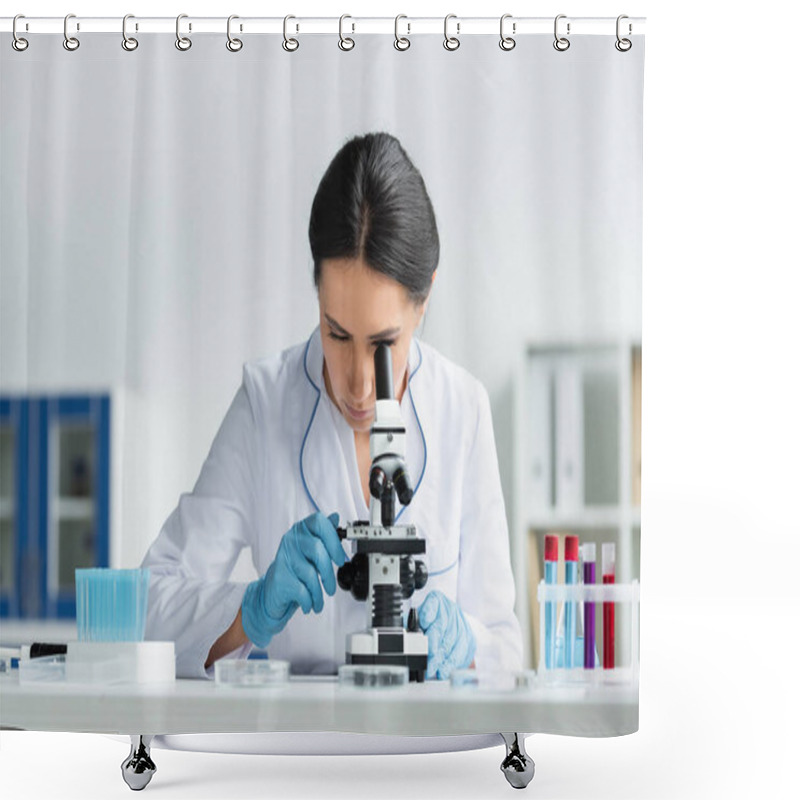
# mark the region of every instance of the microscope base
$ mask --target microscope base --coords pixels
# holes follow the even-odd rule
[[[428,657],[427,637],[419,631],[407,631],[402,628],[391,628],[379,629],[373,628],[368,630],[349,635],[346,650],[346,663],[357,665],[393,665],[406,666],[409,670],[409,681],[424,682]]]
[[[424,682],[427,668],[427,656],[419,656],[409,655],[405,656],[398,654],[362,656],[346,653],[346,663],[354,665],[381,665],[404,666],[408,667],[409,671],[409,678],[410,682]]]

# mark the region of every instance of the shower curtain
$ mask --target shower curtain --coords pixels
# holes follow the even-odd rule
[[[499,35],[465,35],[443,48],[443,35],[414,34],[405,50],[390,34],[340,36],[292,34],[296,49],[280,33],[235,35],[242,45],[229,48],[225,31],[191,36],[178,48],[175,33],[139,33],[136,49],[122,47],[120,33],[79,33],[80,47],[68,50],[63,34],[31,34],[26,50],[2,47],[0,393],[6,405],[32,398],[104,396],[110,405],[108,483],[107,562],[99,566],[138,567],[183,495],[190,495],[242,382],[243,366],[313,341],[320,318],[309,241],[309,218],[314,194],[334,155],[353,137],[386,132],[398,140],[424,180],[435,216],[440,248],[437,275],[417,336],[422,347],[478,381],[487,399],[488,482],[498,478],[486,573],[457,540],[441,562],[428,561],[429,584],[412,597],[415,607],[436,587],[461,605],[483,652],[507,645],[507,658],[475,658],[476,692],[493,692],[498,669],[512,672],[517,688],[538,680],[536,691],[608,691],[608,704],[622,692],[630,713],[603,735],[635,731],[638,699],[638,622],[641,359],[642,119],[644,36],[621,45],[611,20],[607,30],[589,35],[531,33],[501,47]],[[568,568],[596,561],[596,582],[602,585],[603,555],[621,587],[615,596],[565,590]],[[331,658],[297,660],[298,672],[335,675],[348,630],[336,623]],[[225,580],[240,586],[259,578],[258,554],[248,545],[239,554]],[[43,537],[69,568],[90,557],[57,531]],[[419,450],[408,458],[413,482],[440,465],[440,454]],[[609,605],[617,610],[615,639],[603,639]],[[454,578],[459,564],[479,599]],[[576,735],[589,731],[578,712],[573,725]],[[569,560],[575,542],[581,562]],[[51,614],[45,598],[38,616]],[[431,428],[424,446],[436,446]]]

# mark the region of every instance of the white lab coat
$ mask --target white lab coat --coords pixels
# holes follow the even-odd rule
[[[193,491],[182,495],[142,562],[151,572],[146,639],[175,640],[178,677],[212,677],[203,667],[211,646],[235,619],[247,584],[228,580],[242,548],[251,546],[254,565],[262,576],[274,558],[282,535],[295,523],[316,511],[340,513],[340,524],[369,517],[357,465],[354,434],[330,398],[324,385],[321,335],[318,327],[306,342],[244,366],[243,380],[214,440]],[[437,589],[458,603],[476,636],[476,668],[522,668],[521,629],[513,610],[515,595],[509,552],[509,540],[487,391],[472,375],[415,337],[409,350],[408,381],[400,406],[406,429],[406,463],[416,492],[408,507],[398,506],[398,522],[414,523],[427,544],[428,583],[403,605],[419,607],[428,592]],[[332,598],[325,594],[321,613],[296,611],[283,630],[273,637],[267,649],[271,658],[290,660],[293,673],[334,673],[345,660],[346,633],[367,628],[367,606],[338,587]],[[246,657],[252,644],[233,651],[228,657]]]

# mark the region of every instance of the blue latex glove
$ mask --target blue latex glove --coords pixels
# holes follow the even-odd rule
[[[426,679],[448,679],[453,670],[469,667],[474,659],[476,644],[473,633],[459,606],[440,591],[434,590],[428,594],[418,610],[419,626],[428,637],[429,649],[428,665],[426,675]]]
[[[242,624],[246,635],[257,647],[266,647],[273,636],[282,630],[298,607],[306,614],[313,610],[318,613],[323,609],[323,596],[319,580],[332,597],[336,588],[336,579],[331,561],[340,567],[348,560],[336,530],[339,520],[338,514],[334,513],[327,517],[318,512],[293,525],[282,538],[274,560],[261,578],[248,585],[242,603]]]

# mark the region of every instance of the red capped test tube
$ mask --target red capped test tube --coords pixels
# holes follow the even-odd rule
[[[603,669],[611,669],[615,668],[615,606],[613,602],[603,602]],[[606,585],[615,583],[615,543],[603,543],[602,548],[602,583]]]

